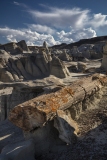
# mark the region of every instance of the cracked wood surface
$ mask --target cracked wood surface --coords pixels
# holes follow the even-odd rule
[[[87,78],[81,78],[81,79],[74,82],[71,85],[64,87],[58,91],[53,93],[48,94],[37,97],[21,104],[12,109],[8,118],[12,123],[26,131],[30,131],[38,127],[40,127],[44,126],[47,121],[51,120],[55,117],[56,113],[56,111],[60,109],[62,110],[66,110],[66,109],[71,107],[72,105],[82,101],[88,97],[89,96],[96,93],[96,92],[100,90],[100,89],[103,85],[107,84],[107,77],[103,75],[97,74],[98,75],[94,75]]]

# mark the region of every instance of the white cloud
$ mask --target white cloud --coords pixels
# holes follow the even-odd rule
[[[93,26],[94,28],[103,27],[104,26],[105,27],[106,26],[107,28],[107,15],[103,15],[100,13],[96,14],[95,13],[89,22],[89,25]]]
[[[27,11],[32,17],[35,22],[42,25],[45,25],[57,28],[58,29],[63,29],[67,27],[72,26],[73,29],[79,29],[86,28],[90,28],[90,27],[97,30],[100,29],[102,28],[100,27],[107,27],[107,15],[104,15],[101,13],[94,14],[88,9],[75,8],[67,9],[63,8],[47,7],[48,11],[43,11],[33,10],[29,8]],[[46,9],[46,6],[45,7]]]
[[[72,27],[80,28],[83,27],[83,23],[87,21],[88,21],[88,14],[90,11],[88,9],[84,10],[79,9],[81,8],[66,9],[54,8],[50,7],[48,12],[45,12],[34,10],[29,9],[28,12],[28,13],[32,15],[33,19],[40,24],[43,24],[51,26],[58,28],[62,28],[67,27],[71,25],[72,25]]]
[[[95,31],[91,28],[86,28],[88,29],[82,28],[84,29],[78,29],[72,30],[69,32],[65,32],[63,29],[61,32],[57,32],[57,36],[59,37],[59,41],[61,42],[70,43],[76,41],[78,41],[80,39],[85,39],[95,37],[97,36]]]
[[[71,43],[75,41],[72,39],[72,33],[70,32],[66,32],[63,30],[60,32],[58,32],[56,33],[58,38],[60,39],[58,40],[62,43]]]
[[[78,40],[83,39],[94,37],[96,37],[98,32],[103,34],[103,36],[106,32],[107,24],[107,15],[104,15],[100,13],[94,14],[93,15],[89,9],[72,8],[70,9],[66,8],[62,8],[50,7],[45,6],[45,11],[32,10],[27,6],[25,4],[14,1],[14,4],[18,6],[24,7],[26,12],[30,14],[32,18],[36,23],[34,24],[28,24],[24,23],[28,26],[25,28],[17,29],[7,28],[9,27],[1,28],[0,29],[0,36],[1,36],[9,41],[19,41],[23,39],[26,40],[27,44],[32,45],[42,45],[43,41],[47,41],[48,45],[53,45],[61,43],[71,43]]]
[[[89,9],[85,9],[77,8],[77,7],[69,9],[67,8],[62,8],[50,7],[42,4],[41,6],[45,8],[45,10],[44,11],[34,10],[25,5],[25,4],[14,1],[14,4],[25,8],[26,9],[25,11],[29,13],[32,17],[36,24],[51,27],[53,28],[54,27],[58,29],[63,29],[67,27],[72,26],[73,29],[79,29],[86,28],[90,28],[90,27],[96,30],[104,28],[104,30],[107,26],[107,15],[103,15],[102,13],[93,14]],[[38,29],[38,26],[35,27]],[[40,30],[40,25],[39,28]],[[39,29],[38,31],[40,32]]]
[[[55,30],[50,28],[51,27],[49,27],[45,25],[35,24],[27,24],[28,27],[33,31],[40,32],[38,33],[43,33],[54,34],[55,32]]]
[[[29,29],[12,29],[7,27],[5,28],[0,28],[0,36],[1,36],[5,37],[8,41],[12,41],[16,42],[24,39],[27,43],[27,44],[34,45],[42,45],[44,41],[48,41],[46,42],[50,45],[54,45],[60,43],[56,41],[55,41],[53,36],[49,34],[40,34],[36,32]]]
[[[103,15],[102,13],[92,14],[90,10],[88,9],[75,8],[68,9],[63,8],[47,7],[48,11],[43,11],[33,10],[29,8],[27,12],[31,15],[32,15],[32,17],[36,22],[37,23],[44,25],[50,26],[53,27],[60,28],[62,29],[67,27],[72,26],[72,28],[79,29],[93,27],[91,28],[97,29],[101,27],[107,27],[107,15]],[[46,6],[45,7],[46,9]]]
[[[76,42],[78,39],[85,39],[90,38],[98,36],[97,35],[95,31],[96,30],[94,30],[91,28],[82,28],[84,29],[76,30],[74,31],[72,35],[73,39],[75,39]]]
[[[19,3],[15,1],[13,3],[16,5],[20,6],[20,3]]]
[[[21,3],[14,1],[13,4],[19,6],[26,8],[28,8],[28,6],[23,3]]]
[[[63,30],[59,32],[54,33],[54,35],[49,34],[45,34],[39,33],[33,30],[31,30],[31,28],[16,29],[12,29],[7,27],[3,28],[0,28],[0,36],[5,38],[7,40],[13,42],[11,41],[16,42],[24,39],[27,43],[29,45],[42,45],[43,41],[47,41],[48,45],[54,45],[62,43],[71,43],[75,41],[79,41],[77,40],[82,39],[94,37],[96,36],[96,32],[91,28],[84,29],[86,28],[81,29],[77,29],[75,30],[71,29],[71,31],[67,32],[66,32]]]

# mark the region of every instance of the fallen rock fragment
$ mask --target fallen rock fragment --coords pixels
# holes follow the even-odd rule
[[[76,134],[78,134],[79,130],[77,125],[75,121],[71,118],[70,113],[66,114],[65,112],[61,110],[57,110],[56,116],[57,115],[55,119],[54,120],[54,127],[57,128],[58,132],[59,130],[59,137],[60,139],[68,144],[72,144],[71,143],[73,144],[76,140]]]

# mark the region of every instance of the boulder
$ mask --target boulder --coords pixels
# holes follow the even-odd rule
[[[28,48],[26,43],[25,40],[22,40],[16,44],[24,51],[29,51],[29,48]]]
[[[77,64],[78,68],[78,71],[83,72],[84,72],[86,68],[86,64],[82,62],[78,62]]]
[[[63,61],[72,61],[72,59],[66,52],[65,50],[64,52],[59,55],[58,58],[62,60]]]
[[[5,51],[10,53],[11,55],[22,54],[23,50],[14,42],[10,42],[12,43],[9,43],[2,45],[2,49],[6,50]]]
[[[54,120],[54,127],[57,128],[58,132],[59,130],[59,137],[60,139],[68,144],[74,143],[76,139],[76,135],[79,131],[78,127],[76,123],[71,117],[70,113],[66,114],[65,112],[61,110],[57,110],[56,117]]]
[[[4,50],[1,50],[0,48],[0,58],[4,59],[2,58],[7,59],[10,57],[10,56],[11,55]]]
[[[55,76],[59,78],[64,78],[70,75],[70,74],[67,68],[64,64],[58,57],[54,56],[53,57],[51,64],[51,73],[50,74]]]
[[[12,75],[9,71],[8,72],[6,68],[4,68],[1,64],[0,66],[0,81],[5,82],[13,82],[14,80],[13,76]]]
[[[70,73],[71,72],[78,72],[78,70],[77,65],[72,65],[68,67],[67,67]]]

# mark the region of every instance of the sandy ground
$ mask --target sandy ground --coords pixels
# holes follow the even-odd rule
[[[21,129],[12,124],[10,121],[6,120],[2,122],[0,122],[0,151],[1,153],[1,149],[5,146],[11,143],[12,143],[24,140],[23,134]]]
[[[79,72],[81,73],[76,73],[72,72],[71,74],[70,72],[70,76],[66,78],[63,79],[63,83],[68,84],[69,84],[74,81],[83,77],[93,74],[93,72],[91,73],[85,73]],[[86,62],[85,63],[87,67],[87,69],[92,68],[100,68],[101,64],[101,59],[98,59],[94,60],[89,60]],[[72,65],[77,65],[77,62],[64,62],[66,66],[66,67],[70,67]]]

